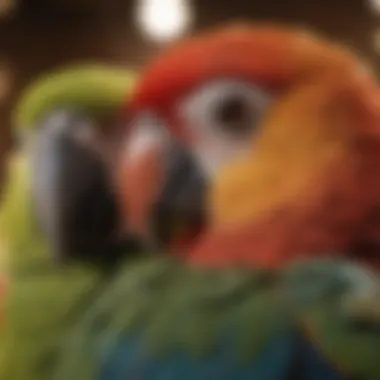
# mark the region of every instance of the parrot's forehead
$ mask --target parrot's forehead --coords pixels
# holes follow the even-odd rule
[[[352,67],[356,61],[346,50],[305,31],[301,30],[270,26],[234,26],[192,38],[165,52],[147,68],[140,84],[135,93],[134,104],[136,109],[146,108],[155,109],[161,112],[166,112],[184,96],[195,87],[207,81],[218,78],[234,78],[265,86],[270,89],[280,89],[285,88],[299,79],[314,75],[317,76],[319,72],[345,67]]]

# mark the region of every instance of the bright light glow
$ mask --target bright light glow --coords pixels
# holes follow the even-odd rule
[[[16,5],[16,0],[0,0],[0,19],[3,18],[4,18],[10,15],[14,9]]]
[[[380,0],[368,0],[369,4],[373,11],[380,14]]]
[[[158,42],[167,42],[183,35],[190,26],[192,17],[190,7],[187,0],[139,0],[137,11],[137,23],[144,33],[151,39]]]

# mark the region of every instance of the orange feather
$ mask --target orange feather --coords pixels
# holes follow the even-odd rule
[[[207,81],[224,77],[240,79],[269,89],[277,95],[278,102],[262,122],[260,136],[255,139],[251,154],[240,162],[233,162],[220,176],[211,191],[210,207],[211,227],[189,257],[192,262],[201,265],[252,265],[275,266],[306,255],[329,254],[334,251],[344,254],[360,252],[360,259],[379,260],[380,230],[380,153],[380,107],[378,86],[369,68],[347,49],[323,38],[301,30],[270,25],[252,26],[236,25],[182,42],[165,53],[148,67],[136,92],[131,108],[136,112],[146,109],[158,114],[166,121],[173,134],[184,141],[188,138],[175,114],[178,102],[194,88]],[[360,248],[374,246],[376,254],[370,257],[364,257]]]
[[[260,136],[255,138],[251,154],[238,162],[234,162],[222,173],[211,190],[211,229],[191,255],[191,262],[203,265],[232,265],[275,266],[307,256],[339,254],[352,254],[359,260],[380,263],[380,138],[380,99],[376,83],[360,69],[360,63],[342,65],[339,75],[334,68],[334,59],[329,70],[329,56],[325,56],[326,69],[322,72],[314,71],[315,77],[292,83],[262,123]],[[300,65],[299,72],[305,72]],[[311,64],[305,58],[304,63]]]
[[[295,92],[278,105],[263,127],[264,134],[256,143],[255,152],[243,162],[236,163],[223,173],[212,190],[212,230],[193,253],[191,258],[192,262],[204,265],[232,265],[275,266],[308,256],[336,254],[353,254],[359,260],[380,263],[380,235],[371,232],[380,229],[380,141],[376,136],[359,133],[355,126],[360,119],[353,102],[346,103],[337,96],[329,99],[321,84]],[[361,248],[366,248],[366,256]],[[318,86],[321,90],[318,98]]]

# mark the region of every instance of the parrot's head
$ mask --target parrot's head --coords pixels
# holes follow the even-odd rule
[[[132,115],[127,147],[121,161],[121,178],[135,170],[135,181],[122,188],[122,197],[128,205],[130,222],[142,231],[148,227],[149,214],[162,193],[162,182],[156,180],[166,167],[164,159],[173,142],[188,153],[205,186],[200,189],[206,198],[205,202],[207,233],[192,256],[196,262],[276,262],[295,253],[329,250],[357,250],[359,246],[380,243],[378,208],[380,204],[380,130],[379,119],[380,105],[377,85],[368,67],[357,59],[349,50],[308,32],[284,27],[237,25],[189,39],[167,51],[147,68],[132,100]],[[150,180],[153,185],[149,194],[139,192]]]
[[[30,216],[41,235],[47,242],[52,253],[59,262],[67,262],[73,259],[79,259],[94,262],[98,259],[113,262],[128,245],[134,246],[133,239],[124,233],[120,219],[120,214],[113,186],[113,163],[119,123],[125,103],[128,99],[137,77],[133,71],[100,65],[84,64],[68,67],[43,75],[25,89],[15,109],[14,125],[19,142],[16,157],[26,168],[22,173],[26,178],[18,191],[27,194],[31,201],[26,205],[20,204],[21,208],[31,208]],[[10,181],[17,175],[10,172]]]

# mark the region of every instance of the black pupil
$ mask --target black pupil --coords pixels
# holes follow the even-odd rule
[[[246,100],[240,97],[232,97],[226,99],[222,102],[217,110],[217,121],[219,126],[226,131],[230,132],[239,133],[246,132],[253,127],[252,112],[249,105]]]

